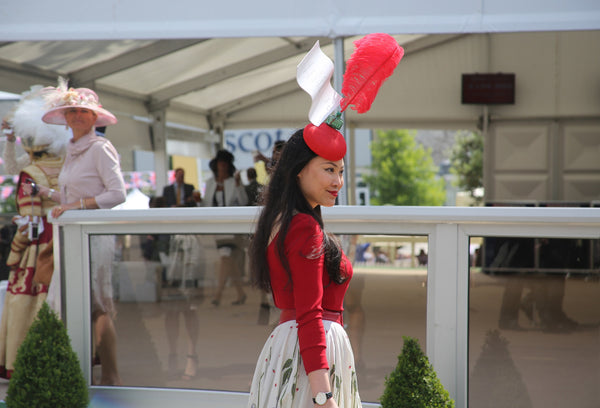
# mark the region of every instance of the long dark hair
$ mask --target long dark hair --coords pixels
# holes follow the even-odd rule
[[[258,220],[256,230],[249,247],[251,274],[253,285],[268,291],[271,287],[269,268],[267,258],[267,249],[272,232],[275,226],[279,223],[279,233],[276,243],[277,253],[286,271],[291,283],[291,272],[284,250],[284,244],[293,216],[297,213],[304,213],[313,217],[317,222],[323,231],[324,241],[318,252],[325,255],[325,268],[331,280],[336,283],[342,283],[346,278],[340,273],[340,266],[342,255],[341,249],[335,237],[324,230],[320,207],[312,208],[304,196],[298,184],[297,177],[300,172],[316,155],[304,142],[302,128],[294,133],[286,143],[281,156],[273,172],[269,183],[264,194],[264,206]],[[315,254],[305,254],[310,256]]]

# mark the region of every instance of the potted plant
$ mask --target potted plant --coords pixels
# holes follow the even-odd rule
[[[13,372],[7,389],[6,404],[7,408],[83,408],[88,406],[89,401],[88,390],[77,356],[73,350],[65,327],[54,312],[49,308],[48,304],[44,302],[26,337],[18,350]]]
[[[409,337],[403,337],[404,345],[401,353],[398,357],[398,363],[396,367],[385,380],[385,389],[380,401],[383,408],[453,408],[455,405],[448,392],[441,383],[427,357],[422,351],[417,340]]]

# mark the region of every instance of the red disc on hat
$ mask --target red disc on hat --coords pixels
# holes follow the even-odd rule
[[[324,122],[318,127],[311,124],[307,125],[304,129],[303,134],[304,139],[309,148],[318,155],[328,160],[335,161],[341,160],[345,156],[347,147],[344,137],[341,133]]]

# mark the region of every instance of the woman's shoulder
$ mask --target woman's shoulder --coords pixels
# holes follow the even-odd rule
[[[111,141],[104,137],[94,136],[90,142],[89,150],[99,154],[104,153],[109,153],[112,155],[118,154],[114,146]]]
[[[290,231],[296,231],[294,232],[302,231],[314,233],[315,232],[322,233],[321,228],[318,222],[311,215],[304,213],[298,213],[293,216],[290,225]]]
[[[105,137],[97,136],[95,135],[91,137],[90,144],[96,148],[106,146],[114,147],[111,141]]]

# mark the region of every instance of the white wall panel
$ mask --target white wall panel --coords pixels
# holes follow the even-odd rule
[[[541,201],[548,200],[548,176],[544,174],[531,175],[527,174],[512,173],[514,174],[501,174],[493,178],[495,185],[495,195],[492,201],[539,200]]]
[[[573,202],[587,202],[600,200],[600,174],[565,175],[563,179],[563,186],[564,196],[563,200]]]
[[[564,157],[564,171],[591,171],[600,172],[600,125],[575,125],[573,126],[566,126],[564,132],[564,145],[562,150]]]
[[[536,126],[532,125],[523,125],[519,126],[501,126],[497,127],[493,146],[495,165],[495,171],[501,171],[508,170],[512,171],[535,170],[545,172],[548,166],[548,150],[549,146],[548,139],[549,131],[547,126],[543,125]]]

